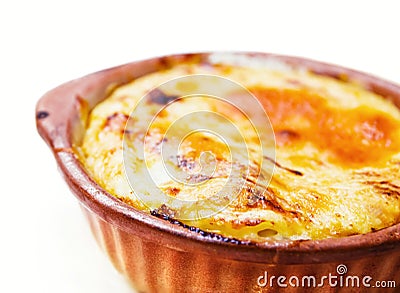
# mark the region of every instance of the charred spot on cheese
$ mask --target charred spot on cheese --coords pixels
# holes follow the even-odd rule
[[[242,220],[237,219],[232,222],[232,227],[236,229],[239,229],[245,226],[256,226],[265,221],[266,220],[250,218],[246,218]]]
[[[377,192],[381,194],[389,197],[393,197],[397,199],[400,199],[400,186],[399,186],[387,181],[366,181],[365,184],[372,186]]]
[[[169,218],[173,219],[176,215],[178,213],[173,209],[164,204],[162,204],[159,208],[152,211],[152,214],[157,215],[161,215],[162,217]]]
[[[247,197],[247,201],[246,205],[250,207],[254,207],[261,204],[265,199],[263,192],[258,189],[247,187],[247,193],[248,191]]]
[[[177,162],[177,166],[185,170],[190,170],[194,169],[195,165],[195,161],[191,158],[185,158],[185,157],[181,155],[177,155],[176,158]]]
[[[200,183],[210,179],[211,177],[207,175],[203,174],[190,174],[189,176],[188,174],[187,181],[189,183]]]
[[[271,162],[276,166],[279,168],[280,168],[294,174],[299,176],[303,176],[303,173],[297,170],[291,169],[287,167],[285,167],[280,164],[274,160],[268,157],[264,156],[264,158]]]
[[[198,234],[205,238],[212,239],[219,241],[238,245],[238,244],[245,245],[254,245],[255,243],[248,241],[238,239],[231,237],[227,237],[222,235],[218,233],[210,232],[200,229],[199,227],[188,225],[165,214],[161,213],[159,213],[158,209],[156,210],[151,211],[151,215],[156,216],[154,217],[160,218],[169,222],[172,224],[176,225]]]
[[[268,187],[264,189],[257,186],[246,186],[244,194],[242,197],[244,197],[244,204],[239,204],[236,208],[239,210],[243,210],[255,208],[267,209],[286,216],[296,218],[302,217],[300,213],[282,199],[278,197],[274,190],[272,188]]]
[[[278,145],[281,146],[288,144],[300,138],[300,134],[293,130],[289,129],[281,129],[283,130],[279,130],[275,133]]]
[[[123,133],[124,130],[127,122],[129,118],[129,116],[119,112],[117,112],[107,117],[104,125],[104,129],[107,131],[110,131]]]
[[[154,89],[147,94],[148,103],[153,103],[161,105],[166,105],[180,97],[176,95],[168,95],[158,89]]]

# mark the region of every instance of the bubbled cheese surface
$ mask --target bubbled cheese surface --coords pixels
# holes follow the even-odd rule
[[[275,134],[276,147],[274,160],[276,164],[269,184],[265,186],[251,180],[251,172],[239,194],[224,210],[200,220],[186,220],[188,224],[229,237],[260,242],[287,239],[319,239],[345,236],[372,232],[400,222],[400,112],[393,104],[359,85],[313,74],[302,69],[291,68],[273,63],[260,66],[240,66],[217,63],[213,66],[189,63],[177,65],[170,69],[146,75],[116,89],[110,96],[91,111],[86,133],[82,145],[76,146],[80,159],[95,181],[116,197],[139,209],[148,210],[131,189],[124,172],[123,149],[124,130],[130,114],[140,99],[153,88],[171,79],[190,74],[212,74],[228,78],[245,86],[261,103],[269,117]],[[146,163],[133,157],[130,162],[140,178],[143,168],[149,168],[155,176],[156,185],[170,196],[196,200],[214,193],[218,187],[224,185],[232,163],[229,151],[221,141],[207,134],[192,135],[181,148],[176,168],[187,168],[190,162],[195,169],[198,153],[206,150],[213,153],[217,158],[216,176],[207,180],[204,184],[190,186],[171,180],[158,171],[162,166],[159,146],[168,125],[182,113],[194,107],[227,113],[242,129],[247,127],[245,119],[233,108],[219,107],[216,102],[200,98],[194,103],[179,102],[165,110],[147,132],[145,153],[148,159]],[[250,133],[245,138],[251,157],[257,162],[257,141]],[[135,127],[135,137],[143,137],[148,129],[138,122]],[[136,120],[140,121],[140,115],[152,115],[152,105],[148,105],[148,113],[142,112]],[[147,187],[143,185],[137,190],[144,193]],[[156,203],[161,208],[166,206],[163,202]],[[221,133],[225,129],[221,121]],[[194,118],[191,123],[199,123]],[[239,145],[237,151],[242,152]]]

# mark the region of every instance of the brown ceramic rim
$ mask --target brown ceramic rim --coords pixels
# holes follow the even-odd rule
[[[121,85],[145,74],[169,67],[180,62],[190,61],[206,63],[211,52],[164,56],[127,64],[91,74],[64,84],[45,94],[37,104],[36,113],[37,130],[52,150],[62,174],[71,189],[81,203],[88,209],[107,222],[148,241],[181,251],[214,255],[223,258],[249,262],[272,264],[305,264],[344,261],[400,249],[400,224],[374,232],[334,239],[297,241],[270,242],[249,245],[228,243],[212,238],[203,236],[134,208],[122,202],[103,189],[91,178],[77,159],[72,148],[73,141],[78,141],[83,132],[82,116],[110,93],[115,86]],[[322,75],[326,75],[341,79],[356,81],[368,89],[389,99],[400,108],[400,86],[368,74],[338,66],[302,58],[264,53],[254,53],[244,52],[232,53],[228,54],[252,56],[259,58],[274,58],[294,66],[300,66]]]

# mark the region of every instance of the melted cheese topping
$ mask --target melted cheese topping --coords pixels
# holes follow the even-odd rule
[[[149,169],[158,187],[170,196],[188,200],[198,200],[214,194],[225,184],[232,169],[243,164],[248,153],[252,161],[245,185],[236,199],[216,215],[199,220],[185,220],[187,224],[209,231],[243,240],[260,241],[277,241],[281,239],[320,239],[365,233],[391,226],[400,221],[400,112],[393,104],[379,96],[364,89],[359,85],[313,74],[304,70],[277,66],[252,67],[216,64],[212,67],[195,64],[180,64],[169,70],[149,74],[115,90],[112,95],[92,110],[83,144],[77,148],[80,159],[95,180],[113,195],[139,209],[146,209],[131,189],[124,174],[122,145],[125,127],[130,114],[141,97],[160,84],[174,78],[189,74],[204,73],[226,77],[245,86],[257,97],[268,114],[275,132],[276,142],[275,169],[269,186],[260,185],[250,179],[258,172],[268,172],[259,168],[259,142],[244,117],[232,107],[221,106],[216,101],[201,97],[192,101],[184,100],[164,109],[148,130],[145,147],[146,163],[140,158],[130,157],[131,168],[139,179],[145,167]],[[241,130],[248,149],[243,149],[236,136],[227,130],[226,122],[222,119],[218,125],[220,130],[238,156],[233,158],[223,141],[208,133],[196,133],[189,136],[181,146],[172,167],[194,175],[189,179],[202,185],[189,185],[171,180],[162,170],[160,145],[169,126],[184,113],[200,109],[221,113],[230,117]],[[213,154],[215,162],[213,177],[198,176],[200,154],[207,151]],[[141,117],[137,117],[131,134],[133,143],[146,134],[147,125],[141,125]],[[173,217],[173,209],[156,198],[152,204],[159,207],[158,211]],[[165,101],[156,97],[141,115],[154,115],[154,105]],[[144,183],[137,191],[146,193],[146,187]],[[200,123],[194,115],[189,124]],[[201,117],[202,126],[208,120]],[[179,86],[185,87],[196,86],[187,84]]]

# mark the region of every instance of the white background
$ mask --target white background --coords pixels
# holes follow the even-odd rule
[[[76,201],[62,180],[49,150],[36,132],[34,109],[37,100],[47,91],[64,82],[98,70],[132,61],[164,54],[207,50],[240,50],[261,51],[303,56],[330,62],[369,72],[393,81],[400,83],[400,17],[396,1],[247,1],[201,1],[140,1],[51,1],[37,0],[33,1],[2,1],[0,5],[0,35],[1,155],[0,250],[0,292],[131,292],[124,280],[114,269],[95,243],[84,220]]]

